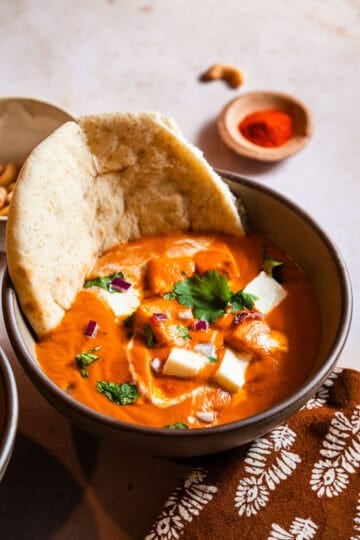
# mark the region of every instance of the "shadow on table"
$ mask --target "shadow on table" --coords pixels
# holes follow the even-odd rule
[[[190,464],[153,457],[125,449],[118,444],[98,440],[74,427],[72,433],[74,447],[84,474],[91,483],[92,490],[96,497],[97,502],[109,516],[112,522],[116,524],[119,532],[119,538],[130,538],[134,540],[141,540],[149,530],[168,496],[190,468]],[[86,463],[82,457],[86,448],[90,448],[95,444],[99,444],[98,451],[96,455],[96,466],[94,466],[94,454]]]
[[[83,497],[83,489],[74,479],[58,459],[44,448],[18,431],[13,455],[0,487],[0,538],[42,540],[48,539],[60,531],[62,527]],[[86,539],[91,540],[98,540],[99,536],[90,508],[82,501],[82,519],[86,526]]]
[[[195,143],[202,151],[206,159],[213,167],[238,173],[244,176],[261,176],[278,167],[283,166],[283,163],[268,163],[255,161],[238,155],[227,147],[220,137],[217,130],[216,119],[213,119],[205,124],[200,130]]]

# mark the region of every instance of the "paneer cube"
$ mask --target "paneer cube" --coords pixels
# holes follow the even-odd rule
[[[173,347],[163,367],[163,375],[172,376],[182,378],[192,378],[197,376],[197,375],[207,362],[206,358],[201,354],[196,353],[190,350],[177,347]]]
[[[195,264],[192,257],[158,257],[150,260],[148,264],[147,272],[148,282],[152,293],[162,295],[172,290],[174,285],[187,277],[191,277],[195,271]]]
[[[272,338],[270,329],[266,322],[262,320],[252,320],[248,321],[245,321],[236,326],[232,332],[226,335],[225,341],[238,351],[243,351],[255,354],[261,354],[269,352],[278,346],[278,344],[276,340]]]
[[[255,308],[264,314],[266,314],[276,307],[286,297],[287,293],[283,286],[270,276],[263,271],[261,271],[253,280],[248,283],[244,289],[244,292],[255,295],[258,299],[255,303]]]
[[[194,258],[197,272],[201,275],[210,270],[216,270],[220,274],[225,274],[229,279],[233,279],[238,273],[238,269],[235,261],[230,251],[224,246],[224,249],[219,249],[200,251],[195,254]]]
[[[215,381],[224,389],[230,392],[236,392],[245,384],[245,373],[251,359],[250,355],[234,353],[231,349],[226,349],[224,356],[220,365],[214,376]]]
[[[120,293],[111,293],[97,287],[91,287],[94,291],[112,310],[115,316],[121,316],[130,314],[137,308],[140,303],[139,294],[134,287],[129,288],[126,292]]]

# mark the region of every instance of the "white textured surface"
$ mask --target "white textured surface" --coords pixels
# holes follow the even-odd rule
[[[0,6],[1,51],[0,56],[1,92],[3,96],[18,95],[35,97],[55,103],[76,115],[115,110],[156,110],[174,117],[187,137],[202,149],[211,164],[247,175],[282,192],[305,208],[327,231],[337,244],[347,263],[352,279],[355,303],[352,330],[341,358],[341,365],[358,367],[360,347],[360,312],[358,302],[360,283],[360,141],[359,68],[360,46],[360,5],[358,0],[291,0],[253,0],[249,2],[234,0],[131,0],[72,0],[2,0]],[[67,423],[39,397],[13,361],[22,398],[20,431],[48,449],[73,476],[83,495],[83,503],[73,501],[59,524],[57,502],[53,511],[38,504],[34,489],[27,501],[34,500],[34,517],[42,510],[42,524],[33,517],[33,538],[79,538],[80,531],[92,538],[140,538],[161,505],[162,499],[181,472],[181,467],[132,457],[119,464],[118,452],[107,445],[101,445],[90,484],[80,465]],[[237,157],[219,141],[213,121],[225,103],[240,92],[255,89],[272,89],[291,93],[306,102],[313,112],[315,125],[314,138],[304,151],[284,162],[273,166],[256,164]],[[197,76],[210,65],[217,61],[236,64],[247,73],[247,82],[243,89],[231,90],[221,82],[200,84]],[[8,538],[13,530],[19,532],[19,523],[9,517],[5,524]],[[23,522],[24,503],[19,499],[19,513]],[[19,493],[14,479],[13,493]],[[126,505],[118,504],[126,496]],[[5,348],[10,350],[3,336]]]

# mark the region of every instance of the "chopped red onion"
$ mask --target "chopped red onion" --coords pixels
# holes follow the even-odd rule
[[[97,322],[92,320],[90,320],[86,326],[84,330],[84,334],[88,337],[94,338],[96,336],[99,326]]]
[[[236,314],[234,318],[233,323],[234,325],[238,325],[245,321],[246,320],[260,320],[264,318],[263,314],[257,311],[243,311],[241,312]]]
[[[121,292],[126,292],[132,285],[131,283],[121,278],[117,277],[115,277],[110,283],[109,288],[116,291]]]
[[[153,313],[152,318],[154,321],[159,322],[163,321],[168,319],[167,315],[164,313]]]
[[[192,325],[192,329],[195,330],[206,330],[209,328],[209,324],[207,321],[203,320],[199,320]]]

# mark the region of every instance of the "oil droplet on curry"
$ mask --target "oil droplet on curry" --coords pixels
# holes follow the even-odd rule
[[[178,233],[165,236],[145,237],[116,247],[97,260],[82,289],[59,325],[37,344],[37,356],[44,372],[61,388],[75,399],[100,412],[123,421],[150,426],[179,429],[209,427],[234,421],[258,413],[285,398],[304,382],[312,368],[318,348],[320,336],[320,316],[316,296],[299,267],[279,248],[254,233],[240,239],[227,235],[209,233],[199,234]]]

